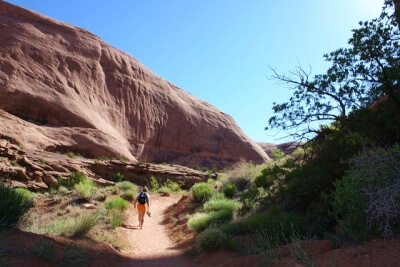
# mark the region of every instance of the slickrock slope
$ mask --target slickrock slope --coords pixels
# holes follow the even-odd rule
[[[142,160],[161,163],[165,162],[191,166],[225,167],[243,158],[258,164],[270,159],[261,147],[246,136],[231,117],[158,76],[126,53],[108,45],[98,37],[87,31],[52,19],[28,10],[0,1],[0,111],[0,135],[19,144],[23,144],[26,148],[65,152],[72,151],[78,152],[88,157],[113,156],[119,155],[130,160]]]

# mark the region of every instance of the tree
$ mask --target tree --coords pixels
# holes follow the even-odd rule
[[[396,19],[400,30],[400,0],[392,0],[393,2],[394,7],[395,5],[395,13]]]
[[[311,78],[311,71],[306,71],[300,66],[288,75],[278,74],[275,69],[271,69],[273,73],[272,78],[277,80],[294,90],[293,95],[288,102],[280,104],[273,103],[274,116],[269,119],[269,126],[265,129],[277,129],[288,131],[290,136],[299,141],[308,141],[314,137],[316,133],[320,133],[322,129],[315,129],[315,123],[324,124],[335,122],[336,127],[324,127],[324,131],[332,131],[339,130],[351,133],[349,125],[356,118],[347,116],[355,110],[366,109],[372,104],[383,97],[387,98],[387,104],[393,105],[397,120],[400,124],[400,34],[392,4],[399,0],[386,0],[381,15],[370,22],[360,22],[360,28],[353,30],[353,34],[349,41],[349,47],[339,49],[324,56],[325,60],[332,63],[330,67],[325,74],[317,75]]]

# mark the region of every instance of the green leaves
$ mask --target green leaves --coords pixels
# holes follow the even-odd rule
[[[310,140],[318,131],[315,123],[324,124],[336,121],[340,121],[345,130],[349,122],[348,113],[367,107],[386,94],[392,100],[400,121],[400,84],[400,33],[393,15],[386,11],[391,8],[390,1],[385,4],[381,17],[368,22],[360,22],[360,28],[354,29],[347,48],[340,48],[324,56],[325,60],[332,64],[326,73],[311,77],[311,67],[308,71],[299,66],[287,75],[278,74],[272,67],[273,77],[293,90],[293,95],[287,103],[274,103],[272,108],[275,114],[269,120],[269,125],[266,129],[277,129],[289,131],[288,135],[295,137],[299,142],[303,139]]]

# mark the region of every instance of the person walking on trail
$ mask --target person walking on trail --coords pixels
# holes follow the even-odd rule
[[[137,208],[138,212],[138,216],[139,224],[140,229],[142,229],[144,221],[144,216],[147,210],[148,217],[149,216],[150,216],[149,206],[150,198],[149,194],[147,193],[147,189],[144,187],[143,187],[141,192],[139,192],[134,202],[134,208]]]

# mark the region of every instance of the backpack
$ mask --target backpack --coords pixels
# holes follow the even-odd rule
[[[146,204],[148,201],[147,194],[143,192],[141,192],[138,197],[138,202],[141,204]]]

